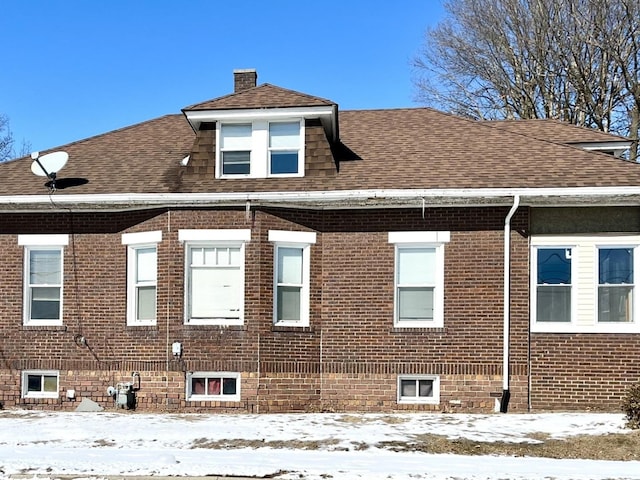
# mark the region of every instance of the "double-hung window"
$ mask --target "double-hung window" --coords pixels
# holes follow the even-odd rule
[[[32,370],[34,371],[23,370],[21,377],[22,383],[22,398],[58,398],[59,394],[59,371]]]
[[[443,327],[444,317],[444,246],[449,240],[450,236],[449,232],[389,232],[389,242],[395,244],[395,259],[394,326],[399,327]]]
[[[231,230],[179,230],[179,239],[185,242],[186,261],[185,266],[185,324],[206,324],[239,325],[243,323],[244,307],[244,260],[245,242],[250,241],[250,230],[246,229]]]
[[[192,372],[187,374],[186,387],[187,385],[186,397],[188,401],[240,401],[240,374],[235,372]]]
[[[536,322],[572,322],[572,249],[560,247],[539,247],[535,250],[536,284]]]
[[[634,261],[634,249],[623,247],[599,247],[598,252],[598,322],[633,322]]]
[[[217,133],[217,161],[216,174],[218,178],[233,178],[246,177],[250,178],[287,177],[304,176],[304,123],[302,119],[280,118],[276,120],[267,118],[258,120],[246,121],[240,119],[233,122],[218,122]]]
[[[157,245],[162,239],[162,231],[146,232],[123,234],[122,243],[127,246],[127,325],[155,325],[157,321]]]
[[[220,144],[221,166],[222,176],[228,176],[241,175],[248,176],[251,172],[252,129],[252,125],[250,124],[222,124],[220,132]]]
[[[269,241],[274,243],[274,325],[309,326],[309,295],[310,273],[310,248],[316,241],[316,232],[302,232],[271,230],[269,234]]]
[[[23,320],[25,325],[62,325],[63,289],[63,249],[68,243],[68,235],[19,235],[18,240],[19,245],[25,246],[24,265],[24,313]]]

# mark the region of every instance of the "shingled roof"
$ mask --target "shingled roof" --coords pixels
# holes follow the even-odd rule
[[[276,86],[266,83],[258,86],[193,105],[184,108],[183,111],[243,109],[254,108],[277,108],[298,107],[321,106],[331,106],[336,104],[329,100]]]
[[[83,199],[96,194],[103,203],[109,201],[109,195],[156,195],[174,194],[183,199],[191,195],[216,194],[236,198],[243,193],[299,193],[301,198],[311,192],[418,191],[501,189],[557,189],[579,187],[635,187],[640,185],[640,165],[602,153],[582,150],[565,143],[611,140],[618,137],[550,121],[478,122],[426,108],[340,111],[340,140],[333,148],[337,170],[328,176],[308,175],[301,177],[216,179],[212,174],[185,175],[186,168],[181,161],[191,153],[196,135],[183,114],[169,115],[56,148],[68,152],[70,160],[59,176],[87,178],[88,183],[55,192],[58,197],[73,195]],[[220,109],[299,106],[334,106],[334,102],[266,84],[187,108],[194,109]],[[0,204],[9,205],[17,198],[24,202],[25,197],[47,195],[43,177],[34,177],[30,171],[31,159],[26,157],[0,165],[3,182],[0,192]]]

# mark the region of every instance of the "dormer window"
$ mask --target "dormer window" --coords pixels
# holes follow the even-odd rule
[[[256,120],[252,122],[234,123],[224,123],[220,122],[217,131],[218,138],[216,143],[218,147],[216,154],[217,162],[217,178],[233,178],[242,177],[255,178],[304,176],[304,121],[300,119],[279,121]]]

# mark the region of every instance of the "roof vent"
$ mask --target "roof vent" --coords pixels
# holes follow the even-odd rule
[[[234,93],[240,92],[257,86],[257,73],[255,69],[237,69],[233,71],[234,77]]]

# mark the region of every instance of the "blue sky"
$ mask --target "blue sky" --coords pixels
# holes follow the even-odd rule
[[[298,0],[191,1],[145,0],[140,1],[2,0],[0,10],[0,111],[9,117],[16,142],[29,141],[33,150],[45,150],[170,113],[178,113],[183,107],[233,92],[233,69],[256,68],[259,83],[269,83],[333,100],[343,109],[365,109],[415,106],[411,61],[421,46],[425,28],[443,18],[441,0],[325,0],[317,2]]]

